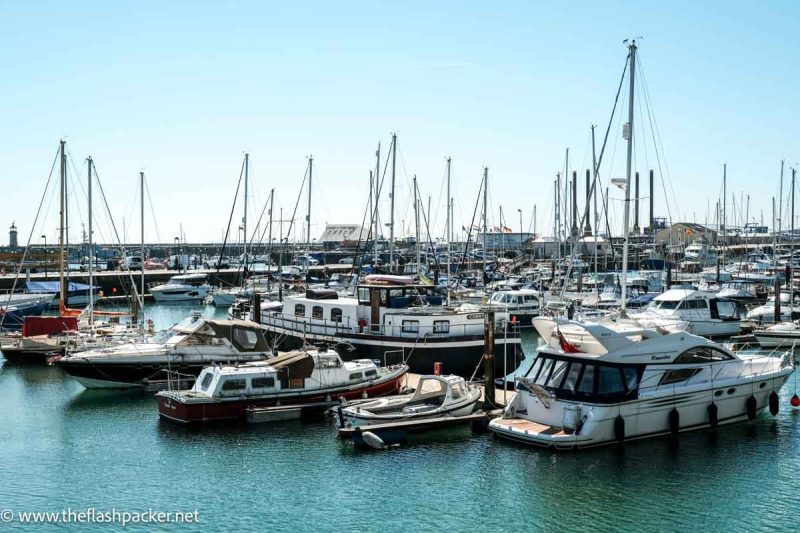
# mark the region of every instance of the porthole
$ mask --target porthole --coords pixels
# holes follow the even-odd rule
[[[766,382],[762,382],[759,386],[760,389],[762,389],[766,386]]]
[[[722,390],[719,390],[715,391],[714,395],[717,397],[721,396],[723,393],[723,391]]]
[[[732,394],[737,390],[734,388],[730,388],[727,390],[727,394]]]

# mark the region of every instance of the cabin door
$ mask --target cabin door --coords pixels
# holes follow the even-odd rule
[[[374,331],[380,331],[380,291],[376,289],[371,289],[370,292],[371,330]]]

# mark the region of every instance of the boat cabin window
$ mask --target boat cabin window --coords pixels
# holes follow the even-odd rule
[[[221,391],[238,391],[246,389],[246,383],[244,379],[230,379],[225,381],[224,380]]]
[[[673,362],[675,364],[695,364],[712,362],[729,360],[733,358],[728,354],[719,350],[709,347],[697,347],[686,351],[679,355]]]
[[[315,319],[323,319],[323,308],[320,306],[313,306],[312,309],[312,318]]]
[[[659,309],[672,310],[677,309],[680,302],[679,301],[665,300],[661,300],[663,301],[653,302],[657,305],[655,307]]]
[[[377,370],[369,370],[365,372],[365,376],[368,378],[373,378],[378,376],[378,374]]]
[[[419,321],[415,320],[402,320],[402,333],[419,333]]]
[[[554,363],[554,367],[550,377],[547,382],[545,386],[556,388],[558,388],[563,380],[567,370],[568,362],[563,360],[559,360]]]
[[[363,374],[360,372],[354,372],[356,373],[352,373],[348,376],[351,381],[356,380],[360,380],[363,378]]]
[[[434,321],[433,330],[433,334],[445,334],[449,333],[450,327],[450,322],[446,320],[441,321]]]
[[[573,392],[579,375],[583,368],[583,364],[576,362],[572,362],[567,373],[565,382],[563,383],[562,387],[568,391]]]
[[[636,396],[644,365],[626,365],[610,363],[602,363],[546,354],[540,354],[527,376],[537,384],[551,391],[559,398],[584,401],[595,401],[599,403],[611,403]]]
[[[256,332],[252,330],[243,328],[235,327],[233,330],[233,337],[236,342],[245,349],[252,349],[256,347],[258,339],[258,336]]]
[[[332,308],[330,312],[330,319],[332,322],[341,323],[342,321],[342,315],[343,313],[341,308]]]
[[[304,317],[305,315],[305,305],[301,304],[297,304],[296,303],[294,312],[295,316]]]
[[[680,309],[706,309],[708,308],[706,300],[701,299],[696,300],[692,300],[684,301],[680,307]]]
[[[208,372],[204,377],[201,384],[201,390],[206,391],[208,390],[208,388],[212,381],[214,376],[211,372]]]
[[[576,392],[586,394],[590,394],[593,392],[594,380],[594,365],[586,365],[577,389]]]
[[[418,385],[417,393],[414,395],[418,398],[427,398],[439,396],[446,394],[446,388],[445,384],[437,379],[422,379]]]
[[[358,287],[358,296],[359,304],[364,305],[370,305],[370,292],[369,288],[365,287]]]
[[[535,379],[535,383],[543,386],[546,382],[550,374],[554,361],[551,359],[546,359],[541,366],[538,374]]]
[[[274,388],[275,384],[275,377],[262,377],[260,378],[253,378],[251,381],[251,388]]]
[[[457,400],[468,395],[462,383],[456,383],[451,385],[451,395],[452,399]]]
[[[619,367],[601,366],[598,369],[598,393],[602,395],[617,395],[625,392],[625,386],[623,378],[622,371]]]
[[[684,369],[667,370],[662,376],[658,386],[678,383],[687,380],[701,371],[701,368],[686,368]]]

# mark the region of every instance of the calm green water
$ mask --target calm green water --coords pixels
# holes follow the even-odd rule
[[[186,430],[159,421],[153,396],[136,392],[87,391],[56,368],[14,366],[0,361],[0,511],[60,511],[64,509],[197,511],[203,531],[501,531],[696,530],[797,531],[800,514],[800,414],[788,407],[793,381],[784,389],[779,417],[761,414],[755,423],[682,436],[676,444],[666,438],[580,453],[556,453],[517,446],[487,436],[458,431],[385,452],[360,451],[336,438],[333,421],[295,422],[249,427],[229,426]],[[152,313],[159,327],[188,315],[186,307],[160,307]],[[126,531],[193,531],[201,528],[186,524],[128,525]],[[42,526],[15,522],[0,525],[1,530],[38,531]],[[108,525],[50,526],[59,530],[108,531]]]

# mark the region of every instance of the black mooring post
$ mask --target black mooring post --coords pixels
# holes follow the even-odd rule
[[[495,405],[494,359],[495,343],[495,312],[492,310],[488,310],[485,315],[484,332],[484,353],[483,357],[485,382],[484,385],[484,404]]]
[[[774,281],[775,302],[774,307],[774,323],[781,323],[781,303],[780,299],[781,293],[781,285],[779,277],[776,274]]]
[[[252,313],[253,321],[257,323],[257,324],[261,324],[261,298],[259,292],[254,292],[253,297],[253,309]]]

